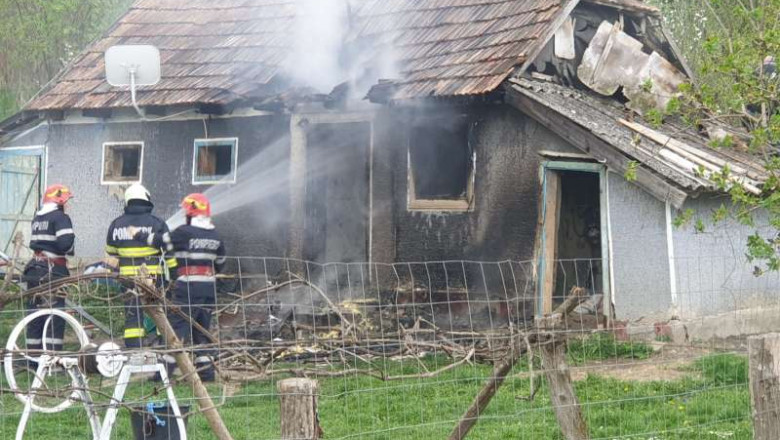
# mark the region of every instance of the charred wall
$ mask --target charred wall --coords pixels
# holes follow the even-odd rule
[[[200,120],[120,123],[108,121],[101,123],[61,123],[50,126],[48,136],[48,182],[63,182],[73,187],[76,197],[70,209],[77,235],[76,253],[81,257],[102,257],[106,230],[112,219],[121,214],[123,208],[123,186],[101,185],[102,146],[104,142],[144,141],[142,182],[150,190],[156,207],[154,212],[164,220],[176,212],[181,198],[189,192],[205,192],[211,185],[192,185],[193,141],[200,138],[237,137],[239,141],[237,151],[239,168],[252,157],[275,143],[279,138],[286,146],[289,129],[289,118],[276,115],[206,120]],[[217,217],[215,221],[226,241],[230,255],[285,255],[287,226],[278,221],[266,221],[270,212],[274,212],[275,218],[285,218],[289,208],[287,192],[283,189],[275,192],[275,197],[258,197],[259,201]],[[274,164],[259,164],[258,173]],[[266,189],[257,187],[258,196]],[[283,146],[284,151],[289,151],[289,147]]]
[[[472,209],[466,212],[408,210],[408,162],[404,139],[396,139],[393,159],[393,193],[395,252],[395,261],[426,261],[459,260],[491,261],[510,260],[522,261],[533,259],[538,217],[538,200],[540,192],[539,169],[542,157],[537,153],[542,150],[575,151],[567,143],[521,113],[506,106],[481,106],[461,109],[473,120],[471,141],[476,160]],[[437,173],[437,163],[428,163],[428,172]]]
[[[374,123],[373,260],[377,262],[420,262],[424,264],[395,265],[388,281],[389,285],[398,285],[400,293],[413,286],[436,301],[457,306],[482,299],[491,305],[483,310],[467,309],[474,319],[489,321],[507,318],[526,319],[533,315],[534,280],[533,263],[537,230],[540,181],[541,150],[576,152],[570,145],[526,116],[509,107],[497,105],[459,108],[424,109],[426,114],[430,113],[460,118],[465,114],[472,126],[469,136],[470,148],[476,156],[472,207],[464,212],[410,209],[408,136],[413,125],[423,123],[426,118],[419,115],[420,109],[389,109],[378,115]],[[436,173],[440,168],[437,162],[425,163],[426,172]],[[426,301],[413,295],[414,301]]]

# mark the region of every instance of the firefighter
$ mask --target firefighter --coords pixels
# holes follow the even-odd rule
[[[68,187],[56,183],[46,188],[40,209],[35,214],[31,226],[30,249],[34,252],[34,256],[26,266],[23,275],[28,287],[33,288],[60,278],[69,276],[67,265],[67,256],[72,255],[75,237],[70,217],[65,213],[65,205],[73,196]],[[33,350],[41,350],[45,344],[47,350],[62,350],[65,321],[59,317],[53,317],[44,336],[47,317],[40,317],[29,324],[26,330],[27,348]],[[51,298],[37,297],[28,301],[28,313],[32,313],[39,308],[64,308],[64,298],[59,297]]]
[[[130,277],[140,275],[142,266],[146,266],[146,273],[152,276],[158,287],[164,285],[167,270],[176,267],[176,258],[166,258],[164,253],[173,251],[171,245],[153,246],[144,241],[135,239],[136,231],[143,231],[150,235],[169,236],[169,231],[166,222],[152,214],[153,206],[150,194],[146,188],[139,184],[132,184],[125,192],[125,205],[124,214],[113,221],[109,227],[106,242],[106,252],[110,255],[118,258],[120,275]],[[141,348],[146,332],[143,324],[144,318],[138,297],[126,300],[124,312],[125,316],[124,341],[126,348]]]
[[[211,220],[210,202],[204,195],[195,193],[185,197],[181,204],[186,216],[186,224],[177,228],[169,235],[141,231],[136,236],[137,240],[145,241],[156,247],[172,247],[177,260],[177,276],[173,291],[172,301],[187,315],[187,319],[176,313],[169,313],[169,320],[178,337],[194,346],[212,343],[203,333],[193,326],[191,322],[197,323],[208,331],[216,302],[216,274],[221,271],[225,263],[225,248]],[[213,353],[211,350],[194,348],[195,357],[194,362],[202,380],[212,382],[215,378]],[[173,359],[166,357],[169,371],[173,370]]]

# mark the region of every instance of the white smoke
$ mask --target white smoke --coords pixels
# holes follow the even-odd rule
[[[288,194],[291,175],[289,149],[290,137],[284,136],[265,146],[254,156],[240,164],[236,172],[236,183],[230,183],[232,176],[225,176],[222,183],[213,185],[204,191],[204,195],[210,200],[212,215],[216,217],[228,214],[249,204],[253,204],[278,208],[266,210],[263,214],[261,228],[281,224],[289,220],[285,215],[285,210],[281,208],[281,204],[288,203]],[[344,160],[341,155],[325,149],[307,152],[307,160],[310,164],[307,168],[306,178],[313,179],[332,173],[347,172],[343,167]],[[166,221],[171,230],[185,223],[185,213],[180,209]]]
[[[294,43],[292,52],[286,63],[286,69],[289,76],[298,84],[309,86],[322,93],[329,93],[333,87],[346,80],[347,74],[346,70],[342,63],[342,54],[348,30],[347,9],[348,5],[346,0],[298,0],[294,32]]]
[[[368,89],[380,79],[397,78],[398,72],[396,53],[392,46],[393,35],[387,34],[375,37],[368,41],[355,34],[356,15],[360,10],[361,2],[352,0],[298,0],[295,24],[293,49],[284,66],[286,72],[296,85],[310,87],[321,93],[330,93],[335,86],[349,81],[353,89],[351,98],[362,99]]]

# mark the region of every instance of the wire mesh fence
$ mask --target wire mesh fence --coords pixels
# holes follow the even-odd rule
[[[464,419],[476,421],[467,438],[561,438],[557,403],[541,352],[555,338],[566,340],[565,373],[570,376],[590,438],[751,438],[752,428],[744,334],[763,326],[777,300],[766,299],[774,284],[769,277],[759,282],[733,273],[750,271],[744,260],[679,261],[679,281],[673,306],[669,306],[668,286],[647,286],[645,292],[616,291],[616,309],[610,306],[608,285],[621,285],[603,274],[610,265],[603,260],[557,260],[552,307],[562,306],[575,292],[580,297],[558,325],[540,329],[538,266],[533,262],[449,261],[389,264],[347,263],[322,264],[283,258],[231,258],[207,296],[183,283],[119,277],[107,265],[72,259],[71,275],[26,291],[23,281],[12,274],[3,285],[0,337],[4,344],[0,399],[0,438],[13,438],[24,422],[24,438],[91,438],[96,425],[111,439],[171,430],[178,421],[171,407],[180,406],[189,439],[216,438],[191,376],[182,366],[181,355],[191,359],[199,377],[215,380],[202,383],[233,439],[275,439],[281,436],[278,381],[295,376],[318,380],[318,418],[323,438],[456,438]],[[646,309],[648,318],[621,319],[620,303],[657,294],[657,310]],[[126,329],[137,327],[127,320],[128,304],[137,299],[147,316],[136,321],[143,334],[141,347],[125,348]],[[489,404],[468,415],[467,411],[504,364],[508,365]],[[68,313],[64,334],[56,334],[57,319],[45,314],[53,303]],[[184,345],[172,345],[164,326],[150,316],[159,309]],[[45,313],[22,330],[18,324],[34,310]],[[168,372],[176,406],[165,391]],[[127,377],[119,374],[128,365],[140,366]],[[113,409],[118,415],[112,427],[105,415]],[[723,276],[724,267],[738,267],[731,275]],[[721,332],[707,334],[708,324]],[[26,262],[17,262],[17,275]]]

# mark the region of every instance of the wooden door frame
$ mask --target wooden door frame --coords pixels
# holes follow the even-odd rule
[[[46,145],[32,145],[28,146],[0,147],[0,157],[5,156],[41,156],[41,186],[45,188],[46,180],[45,181],[46,174],[47,163],[48,157]]]
[[[548,172],[572,171],[596,173],[599,177],[599,185],[602,279],[605,307],[604,312],[607,316],[611,315],[612,292],[611,279],[611,264],[609,264],[610,249],[609,244],[610,236],[608,212],[609,207],[608,196],[607,167],[602,164],[587,162],[543,161],[540,167],[541,194],[539,218],[540,238],[536,260],[537,264],[536,279],[537,292],[536,303],[536,316],[540,317],[552,311],[552,288],[545,289],[546,281],[555,277],[555,270],[549,271],[546,265],[551,259],[545,250],[550,241],[547,235],[547,230],[550,225],[547,217],[549,192],[554,190],[551,186]],[[555,247],[552,252],[557,252],[557,236],[552,238],[552,242]],[[556,200],[556,215],[560,207],[560,200]],[[555,218],[555,232],[557,235],[557,223],[559,219]],[[556,199],[560,192],[560,188],[556,188]],[[554,253],[551,260],[556,259]]]

